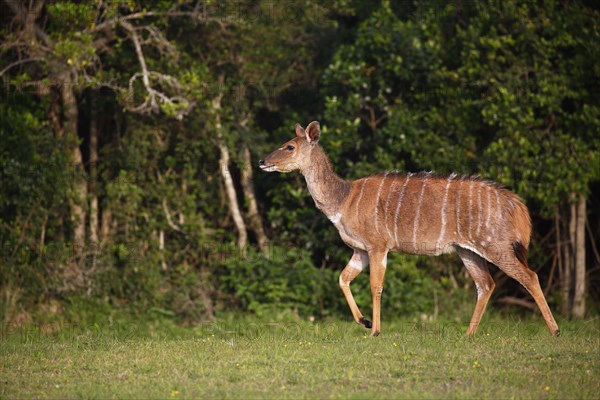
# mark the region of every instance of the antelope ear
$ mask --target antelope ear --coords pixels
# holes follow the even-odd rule
[[[298,122],[295,126],[295,131],[297,136],[303,138],[305,137],[305,131],[299,123]]]
[[[307,126],[306,131],[306,137],[308,142],[312,144],[316,144],[318,141],[320,137],[321,133],[320,129],[320,125],[318,121],[313,121]]]

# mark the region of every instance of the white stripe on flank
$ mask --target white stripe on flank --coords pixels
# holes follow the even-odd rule
[[[415,218],[413,224],[413,244],[415,252],[417,251],[417,240],[416,240],[419,221],[420,215],[420,211],[424,195],[424,191],[427,183],[428,176],[424,178],[422,186],[419,197],[419,200],[415,214]]]
[[[473,220],[472,210],[473,204],[472,199],[472,195],[473,179],[470,180],[469,191],[469,223],[468,234],[469,240],[472,240],[472,218]]]
[[[394,175],[394,179],[392,183],[389,187],[388,194],[386,201],[385,210],[385,225],[388,236],[388,238],[391,242],[392,236],[391,238],[391,233],[389,228],[388,219],[390,207],[390,199],[391,195],[393,192],[393,188],[396,182],[398,177]]]
[[[477,235],[479,235],[481,230],[482,220],[483,207],[482,206],[482,195],[481,197],[482,186],[481,181],[478,186],[477,194],[478,198],[478,213],[477,232],[476,230]]]
[[[362,198],[365,186],[366,183],[369,178],[368,177],[364,179],[362,183],[361,188],[358,199],[357,198],[356,209],[356,218],[357,224],[359,221],[359,205]]]
[[[389,172],[386,171],[380,183],[378,188],[377,197],[375,203],[374,222],[377,233],[380,234],[379,230],[378,221],[378,217],[379,201],[381,193],[382,188],[385,180]]]
[[[456,223],[457,237],[461,239],[462,235],[460,229],[461,228],[460,223],[460,209],[461,205],[462,205],[460,201],[462,189],[462,186],[464,182],[464,176],[461,178],[457,192],[456,203]]]
[[[408,183],[412,174],[413,173],[408,173],[406,177],[406,179],[402,187],[401,191],[399,195],[398,202],[395,212],[394,227],[394,232],[395,242],[396,246],[399,246],[397,237],[398,223],[398,218],[399,212],[407,186]]]
[[[444,238],[447,220],[446,215],[446,207],[448,198],[449,188],[452,180],[455,178],[456,174],[451,174],[448,179],[447,182],[441,210],[441,224],[440,233],[438,239],[436,243],[435,251],[437,252]],[[440,252],[441,254],[441,249]]]
[[[504,224],[504,214],[509,213],[509,219],[510,217],[510,211],[508,208],[508,206],[502,206],[500,209],[500,222],[503,226]],[[507,202],[507,197],[505,194],[504,197],[502,200],[503,204]],[[509,200],[508,200],[509,202],[511,201]]]
[[[495,233],[496,227],[502,221],[498,221],[501,210],[500,200],[499,196],[499,192],[497,188],[495,188],[496,205],[495,214],[494,218],[495,216],[496,223],[492,224],[492,231],[491,233],[492,237],[495,237]]]
[[[485,225],[488,230],[490,226],[491,208],[491,188],[488,184],[486,187],[487,195],[487,209],[486,220]]]

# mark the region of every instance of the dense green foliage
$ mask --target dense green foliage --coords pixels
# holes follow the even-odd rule
[[[228,309],[266,314],[274,310],[315,316],[348,315],[347,306],[337,286],[337,277],[351,253],[311,200],[301,176],[254,173],[254,189],[248,193],[244,175],[260,158],[293,136],[293,125],[319,119],[323,127],[322,144],[339,174],[350,179],[381,170],[430,170],[481,175],[515,190],[531,208],[535,232],[530,255],[543,282],[549,281],[551,307],[559,306],[562,281],[554,276],[567,224],[564,212],[577,195],[589,198],[588,236],[589,298],[597,303],[599,275],[594,251],[599,229],[598,199],[590,195],[600,180],[600,86],[600,16],[597,10],[581,2],[423,3],[342,0],[322,2],[176,2],[92,1],[81,4],[50,0],[40,9],[24,10],[7,1],[1,22],[0,69],[5,88],[0,103],[0,240],[2,245],[0,304],[4,322],[26,319],[57,301],[61,308],[85,300],[116,308],[153,310],[191,324]],[[463,305],[470,282],[456,257],[432,259],[392,256],[382,304],[385,315],[437,315]],[[238,249],[240,231],[232,215],[226,177],[230,177],[248,231],[248,244]],[[358,303],[368,309],[370,298],[367,273],[352,285]],[[502,280],[496,293],[520,296],[520,289]],[[258,225],[263,225],[271,244],[261,249]],[[222,168],[223,149],[229,149],[229,169]],[[253,191],[260,214],[252,214]],[[250,166],[243,150],[250,149]]]
[[[462,9],[458,4],[450,4],[430,12],[425,8],[419,18],[406,19],[386,1],[359,25],[354,41],[342,46],[325,72],[327,115],[333,130],[332,140],[338,140],[347,157],[356,152],[365,155],[354,168],[359,175],[370,169],[402,168],[401,160],[407,160],[415,168],[447,172],[478,173],[511,187],[527,200],[535,200],[546,210],[551,211],[572,191],[587,192],[591,180],[598,179],[600,134],[600,109],[593,96],[597,86],[599,48],[591,42],[598,34],[598,21],[592,18],[589,10],[574,4],[565,14],[560,4],[552,2],[541,8],[533,4],[509,2],[497,7],[478,4]]]

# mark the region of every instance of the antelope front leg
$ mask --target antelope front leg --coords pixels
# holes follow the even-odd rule
[[[371,335],[377,337],[380,333],[380,305],[387,263],[387,251],[380,251],[376,252],[369,252],[368,254],[370,261],[370,283],[372,295],[373,307],[373,319]]]
[[[365,319],[358,308],[350,289],[350,284],[369,263],[369,259],[366,252],[359,250],[355,250],[353,255],[349,262],[340,275],[339,280],[339,285],[349,305],[355,321],[360,325],[366,328],[371,328],[371,322]]]

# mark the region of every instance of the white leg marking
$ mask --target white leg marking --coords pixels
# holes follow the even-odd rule
[[[368,264],[368,257],[367,255],[357,251],[356,250],[347,265],[347,267],[360,271],[362,271]],[[344,271],[341,271],[339,278],[339,285],[345,287],[349,287],[350,283],[343,280]]]
[[[378,220],[379,200],[381,195],[381,191],[385,180],[389,172],[386,171],[384,174],[383,178],[382,178],[378,188],[377,197],[375,202],[374,223],[377,233],[380,234]]]
[[[417,233],[419,222],[421,205],[422,205],[424,195],[424,191],[426,186],[428,177],[425,177],[423,181],[422,187],[420,192],[419,199],[417,207],[415,214],[415,218],[413,224],[413,246],[416,253],[417,250]]]
[[[332,216],[328,217],[331,222],[336,226],[337,226],[341,219],[341,213],[338,212]]]
[[[354,258],[353,258],[349,261],[348,266],[354,269],[362,271],[364,267],[362,262],[361,260],[357,260]]]
[[[489,291],[489,287],[485,283],[483,287],[481,287],[475,282],[476,287],[477,291],[477,300],[479,300],[483,294],[488,292]]]
[[[385,268],[387,268],[387,263],[388,253],[385,253],[385,254],[382,259],[381,262],[382,266]]]
[[[397,178],[399,177],[395,176],[394,175],[394,179],[388,190],[388,195],[386,200],[385,213],[385,225],[388,236],[388,238],[390,241],[392,240],[391,233],[389,228],[388,219],[390,207],[390,199],[391,195],[393,192],[393,188],[398,179]]]
[[[360,212],[359,205],[362,198],[365,186],[366,183],[369,178],[365,178],[362,183],[361,188],[358,199],[357,198],[356,209],[356,220],[357,222],[361,220],[359,218]]]
[[[355,251],[348,264],[349,267],[357,270],[362,271],[368,264],[368,256],[361,253],[357,251]]]
[[[399,245],[397,237],[398,223],[398,218],[399,212],[407,186],[408,183],[412,174],[410,172],[406,177],[406,179],[399,195],[398,202],[395,212],[394,227],[394,234],[396,246],[398,247]]]
[[[455,178],[456,174],[451,174],[448,179],[447,182],[441,210],[441,222],[440,233],[436,245],[435,249],[436,253],[440,253],[443,251],[439,248],[444,238],[447,220],[446,215],[446,208],[448,197],[449,188],[451,184],[451,181]]]

